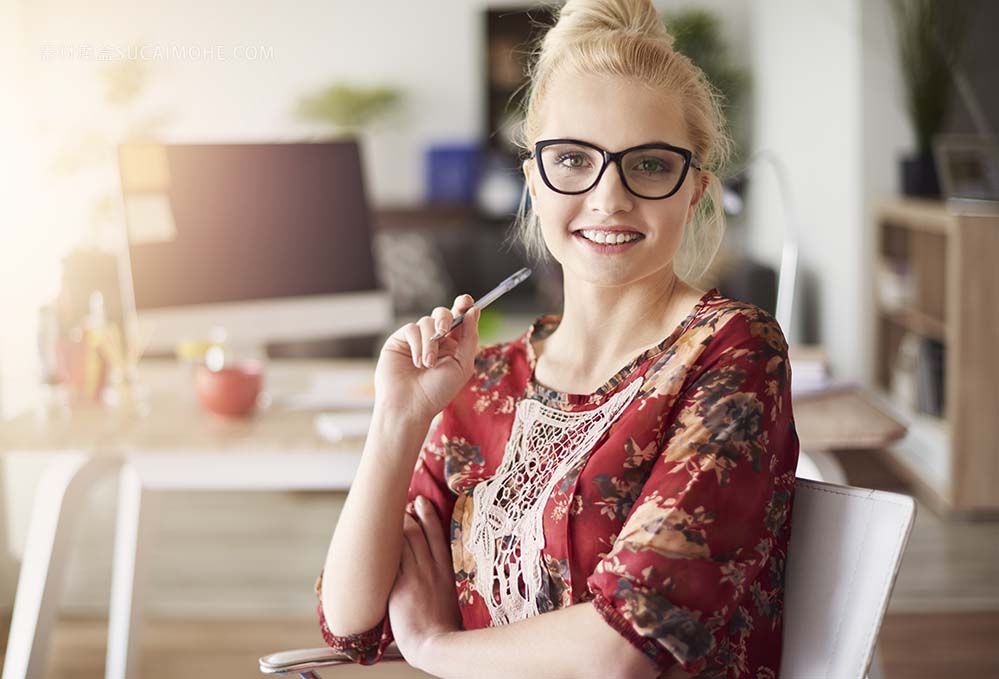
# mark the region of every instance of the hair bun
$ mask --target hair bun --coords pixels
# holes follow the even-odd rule
[[[650,0],[567,0],[559,12],[557,23],[553,30],[557,30],[560,38],[569,40],[601,31],[620,31],[648,36],[665,41],[671,48],[674,40]]]

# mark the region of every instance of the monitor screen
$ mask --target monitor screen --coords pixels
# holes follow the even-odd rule
[[[358,147],[353,141],[315,143],[195,144],[126,144],[118,148],[134,302],[137,311],[186,306],[367,291],[378,288],[372,251],[370,223]]]

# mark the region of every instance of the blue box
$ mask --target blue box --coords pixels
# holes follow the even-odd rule
[[[430,203],[450,203],[471,204],[475,202],[479,179],[481,159],[481,150],[477,144],[448,144],[430,146],[426,152],[426,200]]]

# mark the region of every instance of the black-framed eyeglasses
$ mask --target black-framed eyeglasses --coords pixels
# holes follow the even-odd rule
[[[610,162],[617,165],[622,182],[629,192],[640,198],[654,200],[668,198],[681,187],[690,167],[700,170],[702,166],[690,150],[663,143],[644,144],[615,152],[610,152],[590,143],[573,139],[548,139],[535,143],[533,158],[537,159],[542,179],[549,188],[558,193],[572,195],[585,193],[597,185]]]

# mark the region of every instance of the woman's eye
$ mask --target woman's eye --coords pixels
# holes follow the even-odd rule
[[[663,161],[656,159],[645,159],[640,161],[636,168],[639,171],[643,172],[656,173],[667,172],[669,168]]]
[[[564,154],[558,158],[557,163],[564,166],[574,168],[579,168],[585,165],[585,158],[579,154]]]

